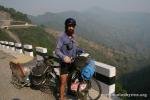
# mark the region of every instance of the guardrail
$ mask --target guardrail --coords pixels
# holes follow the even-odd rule
[[[99,82],[102,88],[102,94],[106,94],[111,96],[111,95],[115,93],[115,82],[116,72],[116,68],[113,66],[112,66],[99,62],[96,61],[96,72],[94,76]],[[0,49],[4,51],[4,53],[6,49],[11,51],[14,52],[15,52],[26,55],[34,57],[32,56],[34,56],[33,51],[34,47],[33,49],[32,45],[27,44],[23,45],[21,43],[17,43],[4,41],[0,41]],[[39,47],[35,47],[36,55],[37,60],[42,60],[44,55],[48,54],[47,53],[47,48]]]

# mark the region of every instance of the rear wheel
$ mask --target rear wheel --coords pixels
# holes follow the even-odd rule
[[[46,79],[46,80],[40,87],[40,91],[45,92],[43,93],[51,94],[52,93],[51,89],[52,90],[51,88],[53,87],[50,87],[50,83],[51,85],[50,80]]]
[[[48,93],[52,93],[52,89],[53,91],[54,92],[59,91],[56,89],[60,86],[58,84],[58,80],[59,80],[57,76],[54,77],[54,76],[49,73],[48,72],[46,79],[45,77],[46,81],[41,85],[40,90],[43,92]]]

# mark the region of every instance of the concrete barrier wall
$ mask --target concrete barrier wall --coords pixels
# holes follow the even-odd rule
[[[105,94],[110,95],[115,93],[115,82],[116,72],[116,68],[113,66],[112,66],[99,62],[96,61],[96,71],[94,75],[94,76],[99,82],[102,88],[102,94]],[[22,49],[24,49],[24,54],[26,55],[33,56],[33,49],[32,45],[23,45],[23,48],[22,48],[22,44],[20,43],[16,43],[4,41],[0,41],[0,49],[4,51],[9,48],[10,50],[14,50],[15,47],[15,51],[18,53],[23,53],[23,50]],[[47,48],[39,47],[35,47],[36,51],[36,55],[37,61],[39,61],[43,60],[43,55],[44,57],[47,53]],[[6,44],[8,43],[9,45]]]

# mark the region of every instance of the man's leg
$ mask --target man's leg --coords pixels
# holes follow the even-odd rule
[[[60,82],[61,80],[60,89],[60,100],[64,100],[64,98],[65,86],[67,82],[68,74],[64,74],[60,76]]]
[[[68,70],[69,70],[68,78],[67,83],[67,94],[70,95],[75,95],[71,90],[71,79],[73,71],[75,71],[74,64],[75,63],[71,63]]]

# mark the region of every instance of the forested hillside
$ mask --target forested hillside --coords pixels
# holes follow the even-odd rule
[[[149,60],[144,60],[141,58],[137,56],[128,54],[128,53],[123,52],[113,49],[109,48],[104,45],[96,43],[92,41],[86,39],[78,35],[77,39],[79,46],[85,49],[85,51],[89,52],[91,54],[92,58],[98,61],[108,64],[115,66],[117,69],[117,75],[118,75],[117,77],[122,74],[124,73],[128,73],[130,71],[135,70],[136,67],[141,67],[141,65],[146,66],[149,62]],[[53,30],[49,28],[46,28],[46,31],[50,33],[56,38],[57,38],[57,36],[62,32],[58,31],[57,31],[53,29]]]
[[[0,30],[0,40],[3,41],[15,41],[13,39],[9,37],[9,36],[4,30]]]
[[[26,44],[30,44],[34,46],[34,47],[39,46],[43,47],[48,48],[49,53],[52,53],[53,49],[54,50],[56,42],[56,39],[52,36],[51,36],[46,32],[45,32],[43,28],[39,27],[30,27],[32,28],[17,29],[10,29],[10,31],[11,31],[20,38],[21,42],[21,43]]]
[[[150,74],[150,65],[148,66],[146,66],[140,70],[134,71],[135,72],[131,72],[122,76],[121,79],[122,84],[127,91],[128,89],[128,93],[133,94],[135,93],[140,94],[146,94],[147,98],[150,98],[150,84],[149,86],[150,82],[149,78]],[[140,97],[136,97],[137,100],[139,100]],[[130,99],[135,100],[135,98],[127,98]],[[143,99],[144,100],[142,95],[141,100]]]

